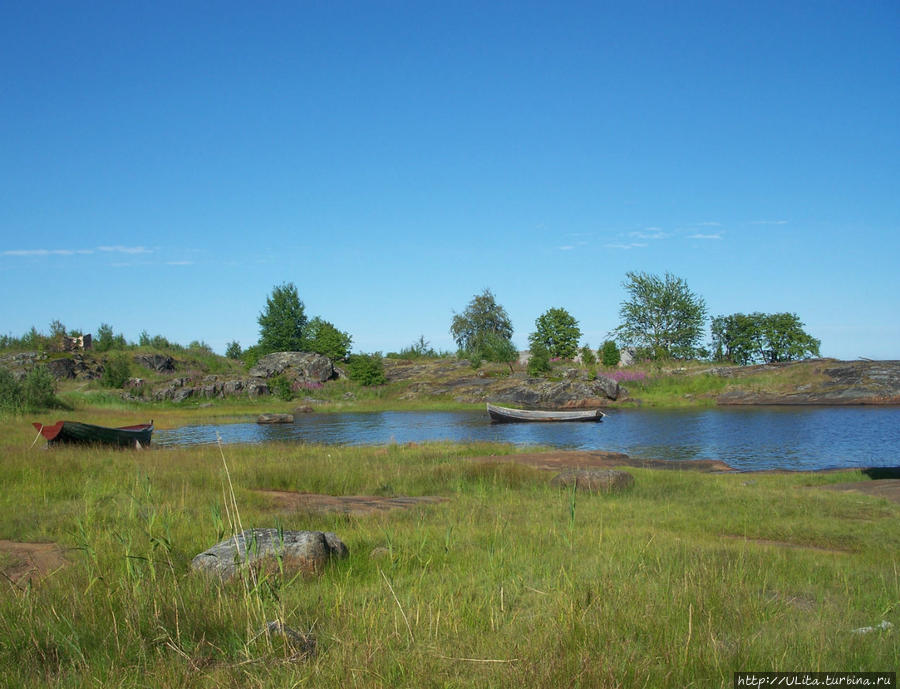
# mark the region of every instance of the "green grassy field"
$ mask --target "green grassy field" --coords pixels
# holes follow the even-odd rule
[[[731,687],[734,670],[896,670],[900,649],[900,505],[867,496],[822,490],[820,484],[865,478],[858,472],[774,475],[724,475],[630,469],[636,486],[618,495],[588,495],[550,486],[548,473],[511,463],[481,464],[465,458],[516,452],[508,446],[438,444],[368,448],[273,444],[132,451],[64,447],[42,451],[25,418],[0,419],[0,540],[60,543],[69,565],[27,585],[0,577],[0,685],[14,687],[393,687]],[[191,558],[229,533],[227,465],[242,526],[333,531],[349,546],[350,558],[333,562],[318,577],[267,576],[257,582],[213,583],[190,571]],[[276,506],[261,490],[303,491],[339,495],[440,495],[446,503],[356,517],[288,511]],[[317,654],[302,659],[284,638],[259,633],[274,620],[316,638]],[[97,409],[90,418],[109,423],[134,414],[126,409]],[[851,630],[889,620],[895,628],[861,635]],[[376,548],[387,549],[383,557],[369,557]],[[168,420],[182,422],[181,410]]]

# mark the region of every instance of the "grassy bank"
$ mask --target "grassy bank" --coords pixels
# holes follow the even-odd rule
[[[697,687],[731,686],[733,670],[893,670],[900,655],[900,536],[896,528],[900,506],[866,496],[825,491],[818,484],[863,478],[858,474],[720,475],[632,470],[635,488],[619,495],[578,495],[549,486],[547,473],[513,464],[477,464],[465,457],[514,452],[506,446],[441,444],[371,448],[286,445],[208,447],[134,452],[87,448],[29,449],[32,435],[20,420],[0,422],[0,539],[56,542],[66,547],[69,565],[31,586],[0,580],[0,680],[2,686],[208,687],[361,686]],[[350,558],[331,564],[321,576],[287,581],[274,574],[254,588],[210,583],[190,572],[189,559],[227,534],[225,459],[243,525],[335,531],[350,548]],[[360,517],[281,511],[261,489],[350,495],[442,495],[445,503]],[[258,634],[266,622],[276,619],[297,630],[311,631],[319,643],[316,657],[298,661],[280,639]],[[851,629],[892,621],[895,630],[858,635]],[[388,550],[384,558],[369,557],[376,547]]]

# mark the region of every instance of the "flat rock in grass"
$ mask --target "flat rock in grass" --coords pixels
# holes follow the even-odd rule
[[[634,483],[634,477],[627,472],[618,470],[588,469],[569,469],[555,476],[551,481],[551,485],[568,487],[575,486],[577,490],[589,492],[611,492],[630,488]]]
[[[330,532],[310,531],[283,531],[273,528],[248,529],[237,536],[226,539],[194,557],[192,561],[192,568],[224,581],[230,579],[243,567],[251,567],[258,571],[276,572],[283,571],[286,577],[299,573],[319,573],[332,557],[343,558],[349,554],[347,547],[336,534]]]
[[[265,413],[258,416],[257,420],[257,424],[285,424],[294,422],[294,417],[292,414],[284,413]]]

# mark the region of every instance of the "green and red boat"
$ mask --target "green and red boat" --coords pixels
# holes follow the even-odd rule
[[[104,444],[125,447],[142,448],[150,445],[153,428],[152,419],[149,424],[142,424],[112,428],[71,421],[59,421],[52,425],[44,425],[38,422],[32,424],[48,442],[48,446],[59,443]]]

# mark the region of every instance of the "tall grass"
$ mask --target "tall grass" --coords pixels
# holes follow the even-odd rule
[[[849,630],[886,619],[900,626],[899,506],[872,498],[819,490],[815,485],[861,474],[728,476],[634,470],[635,488],[622,494],[586,495],[552,487],[543,471],[511,464],[480,464],[464,458],[512,451],[505,446],[436,444],[363,448],[275,444],[129,452],[91,448],[27,449],[31,434],[1,422],[0,538],[64,543],[71,564],[41,582],[20,588],[6,584],[0,599],[0,685],[146,687],[410,686],[649,687],[730,686],[734,669],[883,670],[895,668],[900,646],[897,633],[851,634]],[[191,558],[235,529],[259,526],[335,531],[350,548],[350,558],[332,563],[320,576],[291,579],[278,574],[220,585],[190,571]],[[336,494],[444,495],[446,503],[362,517],[283,511],[260,491],[275,489]],[[272,620],[317,637],[318,654],[299,656],[282,634],[259,634]],[[388,555],[369,557],[377,547]]]

